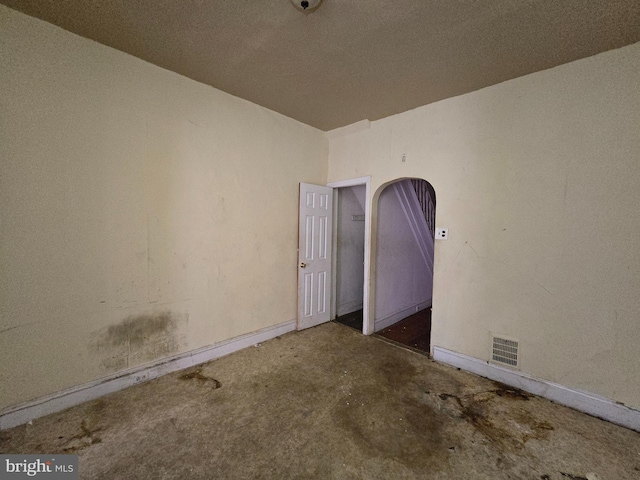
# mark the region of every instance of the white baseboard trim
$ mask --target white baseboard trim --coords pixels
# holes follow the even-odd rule
[[[352,301],[338,306],[337,309],[337,316],[345,315],[363,309],[363,302],[361,297],[359,300]]]
[[[211,345],[170,357],[166,357],[150,363],[122,371],[101,379],[77,386],[19,405],[11,407],[0,413],[0,431],[23,424],[40,417],[64,410],[71,407],[106,395],[162,376],[170,373],[204,363],[295,330],[297,321],[292,320]]]
[[[375,320],[375,326],[374,331],[377,332],[386,328],[414,314],[419,311],[423,310],[431,305],[431,299],[426,300],[426,301],[404,308],[401,310],[385,317]]]
[[[450,365],[475,374],[512,386],[588,414],[631,429],[640,432],[640,411],[631,408],[607,398],[595,394],[574,389],[542,379],[534,377],[522,372],[506,368],[469,356],[434,346],[433,351],[434,360]]]

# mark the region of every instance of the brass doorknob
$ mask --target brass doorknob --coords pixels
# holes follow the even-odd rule
[[[307,267],[306,266],[306,263],[300,263],[300,267],[303,268]]]

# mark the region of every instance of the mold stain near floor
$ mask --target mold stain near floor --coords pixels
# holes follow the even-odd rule
[[[113,372],[177,353],[185,343],[185,329],[188,322],[188,315],[175,313],[170,311],[128,316],[116,325],[111,325],[96,332],[92,336],[89,346],[90,353],[99,357],[101,366],[105,371]]]

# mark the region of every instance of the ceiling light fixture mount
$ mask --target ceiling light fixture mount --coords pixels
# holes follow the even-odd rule
[[[305,12],[312,12],[316,10],[321,4],[322,0],[291,0],[291,3],[299,10]]]

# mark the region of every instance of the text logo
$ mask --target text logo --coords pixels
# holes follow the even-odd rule
[[[24,479],[71,480],[78,480],[78,455],[0,455],[0,478],[9,480],[16,479]]]

